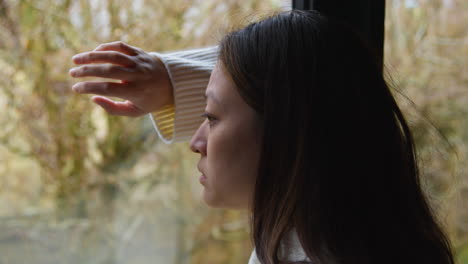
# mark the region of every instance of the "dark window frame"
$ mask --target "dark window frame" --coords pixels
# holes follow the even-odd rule
[[[367,40],[374,51],[377,57],[380,68],[383,69],[384,40],[385,6],[385,0],[302,0],[292,0],[292,9],[309,10],[317,10],[325,15],[337,18],[349,24],[362,34]]]

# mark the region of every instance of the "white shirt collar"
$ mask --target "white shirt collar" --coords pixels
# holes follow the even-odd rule
[[[294,229],[286,234],[285,237],[281,240],[278,254],[279,259],[283,261],[294,262],[310,262],[310,259],[308,258],[301,245],[296,231]],[[254,249],[250,257],[248,264],[261,264],[258,259],[256,253]]]

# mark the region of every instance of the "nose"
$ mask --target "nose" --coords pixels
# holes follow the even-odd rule
[[[206,156],[207,144],[207,121],[205,120],[200,126],[191,139],[190,144],[190,148],[193,152],[198,153],[199,153],[203,156]]]

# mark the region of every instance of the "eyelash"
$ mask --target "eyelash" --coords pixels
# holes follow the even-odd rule
[[[207,119],[209,122],[210,126],[212,126],[214,121],[216,121],[216,118],[210,114],[206,112],[202,114],[202,117]]]

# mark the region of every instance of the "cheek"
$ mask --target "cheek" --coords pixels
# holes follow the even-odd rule
[[[244,126],[230,127],[222,127],[220,126],[210,132],[207,149],[207,162],[210,181],[213,191],[218,193],[218,199],[228,207],[246,207],[249,199],[253,193],[256,178],[258,170],[259,156],[259,141],[254,132]]]

